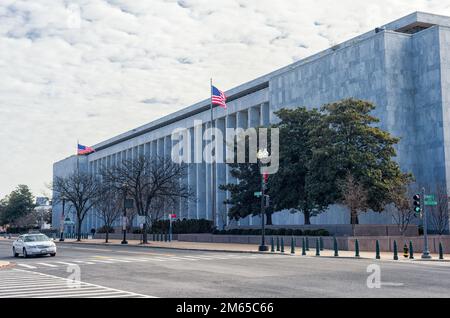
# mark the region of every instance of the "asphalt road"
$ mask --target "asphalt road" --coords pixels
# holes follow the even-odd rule
[[[450,262],[417,262],[413,263],[356,259],[295,256],[285,255],[270,255],[192,251],[184,251],[168,249],[150,249],[122,246],[77,246],[66,244],[58,244],[58,255],[54,257],[12,258],[10,241],[0,240],[0,259],[16,263],[13,269],[0,269],[0,297],[11,297],[24,296],[28,297],[43,296],[47,293],[51,296],[77,296],[74,292],[65,290],[66,281],[79,265],[81,279],[87,290],[78,295],[104,297],[108,295],[120,297],[247,297],[443,297],[450,297]],[[378,266],[380,270],[381,284],[380,288],[369,288],[367,282],[369,275],[376,275]],[[368,269],[372,270],[375,263],[375,274]]]

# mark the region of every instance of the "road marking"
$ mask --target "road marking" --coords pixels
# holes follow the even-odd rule
[[[101,263],[111,264],[115,263],[111,261],[96,259],[91,260],[97,263]]]
[[[111,258],[107,258],[108,261],[117,262],[121,262],[128,263],[132,262],[132,261],[120,259]]]
[[[15,298],[19,297],[34,298],[80,297],[125,297],[154,298],[151,296],[135,293],[84,282],[76,282],[76,286],[72,280],[52,275],[20,269],[10,269],[0,271],[0,298]]]
[[[53,267],[51,268],[58,267],[57,265],[46,263],[35,263],[41,265],[48,267]]]
[[[95,262],[83,261],[73,261],[76,263],[83,264],[92,265],[96,264]]]
[[[17,265],[30,269],[36,269],[37,267],[30,265],[19,263]]]
[[[56,261],[58,262],[55,262],[63,265],[72,266],[76,266],[76,264],[67,262]]]

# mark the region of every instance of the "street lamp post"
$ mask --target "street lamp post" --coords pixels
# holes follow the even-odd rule
[[[60,237],[59,241],[64,241],[64,231],[65,213],[65,198],[62,198],[62,210],[60,224]]]
[[[128,244],[127,240],[126,239],[127,214],[126,210],[127,206],[126,208],[127,201],[126,203],[127,195],[127,185],[125,182],[123,185],[124,193],[123,212],[123,239],[121,243],[122,244]]]
[[[265,174],[261,172],[261,235],[262,233],[261,240],[261,245],[260,245],[258,250],[261,251],[268,251],[268,246],[265,245],[265,191]],[[257,154],[258,164],[259,169],[261,170],[262,164],[262,159],[264,159],[268,157],[268,153],[267,149],[260,149]]]

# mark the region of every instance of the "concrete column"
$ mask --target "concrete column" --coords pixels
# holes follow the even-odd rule
[[[206,178],[205,182],[206,204],[206,219],[212,220],[212,194],[211,189],[212,177],[211,170],[212,172],[211,164],[205,162],[205,169],[206,171],[205,176]],[[207,122],[204,126],[204,131],[209,128],[211,127],[211,123]],[[211,159],[209,154],[205,154],[207,158],[204,160],[208,159],[210,163]],[[205,148],[207,141],[206,143],[205,141],[204,146]]]
[[[269,103],[265,103],[261,104],[261,124],[262,126],[266,126],[270,125],[270,110]]]
[[[245,110],[237,112],[237,128],[241,128],[246,129],[248,128],[249,118],[248,114],[248,110]],[[247,218],[239,220],[238,224],[241,225],[249,225],[249,219],[247,216]],[[239,180],[236,181],[239,183]]]
[[[203,157],[203,152],[201,155],[201,163],[196,163],[196,174],[197,182],[196,180],[197,187],[196,191],[197,207],[197,214],[199,219],[207,219],[207,208],[206,204],[207,200],[206,195],[206,163]],[[203,134],[205,130],[205,125],[201,125],[200,134],[197,136],[195,136],[201,144],[201,147],[202,153],[206,143],[203,140]]]
[[[249,108],[248,113],[249,113],[248,118],[248,127],[257,127],[261,125],[261,120],[262,116],[261,115],[261,106],[255,106],[257,107],[253,107]],[[249,225],[253,225],[260,224],[260,217],[258,216],[254,216],[251,215],[248,217],[249,221]]]
[[[224,203],[226,196],[226,191],[220,190],[219,187],[221,185],[225,185],[227,181],[226,176],[227,171],[225,162],[226,146],[225,140],[226,134],[226,118],[224,117],[217,119],[216,127],[222,132],[223,139],[220,144],[218,139],[216,146],[217,149],[220,145],[222,148],[223,159],[218,159],[218,163],[216,165],[216,176],[217,174],[216,183],[216,204],[217,218],[216,223],[220,229],[227,224],[227,207]]]
[[[226,117],[226,127],[231,129],[235,129],[237,124],[237,115],[235,114],[231,114]],[[228,184],[233,183],[237,183],[237,179],[231,176],[230,171],[231,170],[229,165],[226,165],[226,183]],[[230,199],[231,196],[229,192],[226,192],[226,199]],[[230,204],[226,206],[227,212],[227,216],[230,208]],[[227,220],[229,222],[228,217]],[[225,156],[228,157],[228,155]]]
[[[259,106],[255,106],[257,107],[253,107],[249,108],[248,113],[248,118],[249,124],[248,122],[248,127],[257,127],[261,125],[261,115],[260,117],[261,107]]]
[[[197,166],[194,162],[194,128],[189,128],[189,137],[190,139],[188,148],[190,153],[189,154],[189,159],[190,163],[188,163],[188,184],[190,189],[194,194],[197,198]],[[194,200],[190,200],[188,203],[188,218],[193,219],[198,219],[197,202]]]
[[[157,140],[153,140],[151,143],[151,155],[155,157],[159,154],[158,153],[157,148],[158,150],[157,144]]]

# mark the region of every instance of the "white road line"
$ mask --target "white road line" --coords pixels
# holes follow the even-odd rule
[[[166,261],[166,259],[161,259],[156,257],[152,258],[154,257],[150,258],[142,258],[145,259],[147,261]]]
[[[56,265],[48,263],[35,263],[41,265],[48,267],[53,267],[51,268],[58,267],[58,265]]]
[[[96,262],[109,264],[113,264],[114,262],[101,259],[92,259],[92,261]]]
[[[30,265],[19,263],[17,265],[30,269],[36,269],[37,267]]]
[[[183,257],[177,257],[173,256],[168,259],[175,260],[189,260],[194,261],[198,261],[200,260],[191,258]]]
[[[107,258],[107,260],[115,262],[120,262],[129,263],[133,261],[130,261],[122,259],[111,258]]]
[[[58,261],[55,263],[57,263],[68,266],[76,266],[76,264],[74,263],[64,262]]]
[[[147,298],[152,297],[146,295],[130,292],[88,283],[84,282],[79,282],[79,288],[74,288],[72,280],[56,276],[30,271],[18,269],[4,270],[0,274],[0,298],[32,297],[43,298],[70,297],[143,297]]]
[[[96,264],[95,262],[83,261],[73,261],[76,263],[83,264],[92,265]]]

